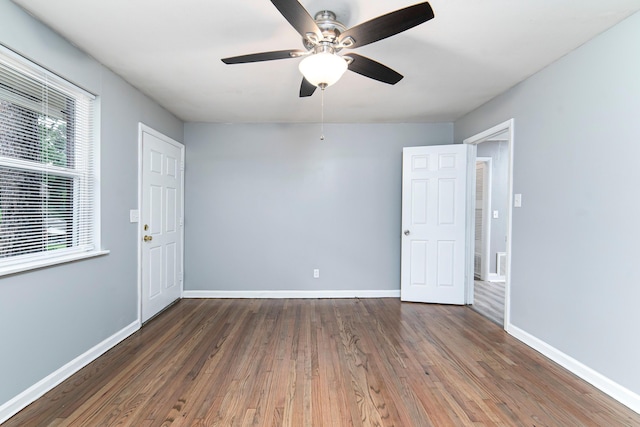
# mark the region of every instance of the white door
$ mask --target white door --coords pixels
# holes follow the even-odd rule
[[[469,146],[465,144],[452,145],[403,148],[402,230],[401,285],[401,300],[406,301],[452,304],[464,304],[467,267],[467,252],[466,247],[467,159]]]
[[[141,127],[141,157],[142,155],[140,236],[141,242],[141,321],[144,322],[181,297],[182,292],[183,236],[182,229],[183,219],[183,192],[184,146],[146,127]]]

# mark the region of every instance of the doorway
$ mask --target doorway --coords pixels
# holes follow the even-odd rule
[[[513,119],[465,140],[464,144],[470,144],[476,146],[476,174],[472,177],[475,181],[472,187],[474,195],[471,199],[474,231],[475,243],[471,249],[473,253],[472,273],[468,282],[468,294],[467,299],[472,308],[505,328],[509,323],[509,285],[511,234],[512,198]]]

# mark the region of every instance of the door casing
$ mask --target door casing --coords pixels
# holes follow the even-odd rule
[[[510,302],[511,272],[512,242],[513,184],[513,167],[515,122],[512,118],[464,140],[463,143],[474,146],[470,156],[469,165],[475,167],[475,162],[477,150],[477,145],[488,140],[502,133],[506,133],[508,137],[508,157],[507,196],[508,200],[507,217],[506,267],[505,282],[505,302],[504,323],[503,327],[506,329],[510,323]],[[472,173],[467,175],[471,181],[469,185],[467,212],[468,242],[467,246],[469,253],[468,259],[472,261],[467,263],[467,303],[473,302],[473,288],[474,284],[473,265],[473,259],[475,228],[474,214],[475,208],[475,173]]]

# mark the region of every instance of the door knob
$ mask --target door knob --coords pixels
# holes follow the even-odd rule
[[[152,236],[146,235],[143,237],[143,240],[146,242],[148,242],[152,240]]]
[[[405,230],[404,233],[405,236],[409,236],[410,234],[410,230]]]

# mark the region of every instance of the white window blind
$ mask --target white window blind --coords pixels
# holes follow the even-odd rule
[[[97,201],[94,196],[96,191],[93,124],[93,109],[94,97],[33,64],[0,49],[0,272],[11,266],[99,250],[96,216]]]

